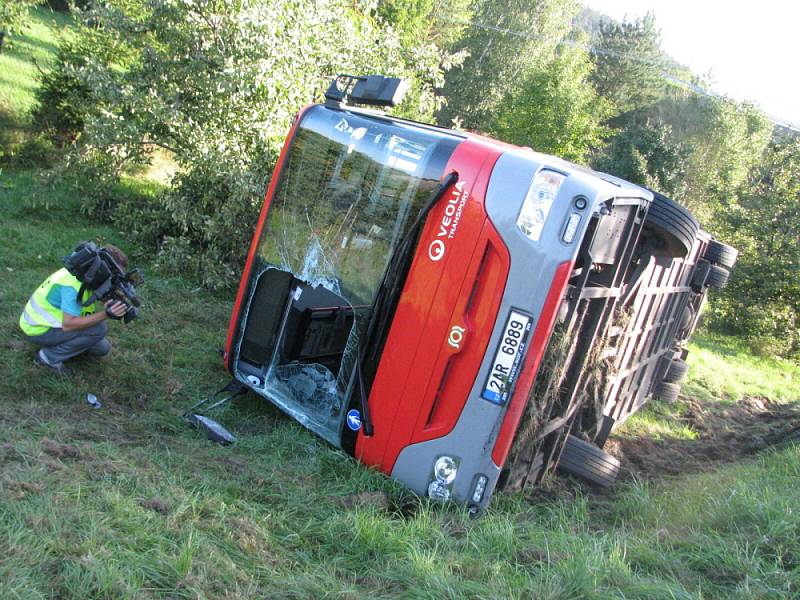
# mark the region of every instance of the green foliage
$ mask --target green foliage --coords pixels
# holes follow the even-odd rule
[[[324,2],[285,0],[269,3],[252,0],[206,0],[192,3],[173,0],[128,0],[90,10],[81,33],[77,60],[65,50],[64,70],[74,93],[47,104],[77,109],[76,114],[85,121],[78,164],[93,182],[95,208],[105,210],[112,218],[125,213],[125,220],[157,220],[143,227],[159,241],[163,262],[200,272],[206,285],[230,285],[245,254],[254,221],[275,160],[294,113],[327,86],[330,77],[339,72],[377,72],[409,78],[413,83],[409,99],[396,113],[424,119],[439,106],[432,90],[443,83],[441,65],[448,57],[431,44],[405,45],[395,31],[372,18],[369,5],[359,6],[345,0]],[[169,191],[158,199],[158,209],[136,213],[131,207],[116,206],[99,181],[113,179],[122,169],[147,163],[153,146],[169,150],[180,170]],[[62,110],[60,122],[76,123],[71,114]],[[92,107],[82,105],[86,89],[90,90]],[[111,48],[113,53],[95,52],[92,48]]]
[[[727,100],[695,96],[682,91],[674,90],[654,104],[616,117],[613,122],[618,129],[605,150],[596,157],[595,166],[635,182],[653,187],[677,200],[691,209],[708,231],[722,233],[722,215],[752,166],[758,163],[769,138],[771,127],[765,116],[751,106]]]
[[[448,103],[437,115],[438,122],[446,126],[455,122],[468,129],[487,131],[499,114],[499,107],[504,98],[532,73],[534,69],[550,62],[557,47],[570,29],[572,19],[579,9],[575,0],[479,0],[473,3],[473,17],[468,29],[454,48],[458,52],[468,54],[461,68],[450,70],[447,74],[443,91]]]
[[[631,22],[602,21],[593,43],[595,68],[591,76],[591,80],[599,94],[611,102],[619,112],[626,112],[650,105],[662,96],[665,85],[662,74],[665,64],[665,58],[660,47],[660,34],[656,28],[654,15],[649,14]]]
[[[586,51],[570,46],[563,46],[549,63],[537,68],[522,81],[517,89],[510,93],[500,106],[497,120],[492,132],[497,137],[518,145],[530,147],[537,151],[553,154],[571,161],[584,162],[589,151],[601,145],[607,131],[602,124],[610,114],[610,105],[596,94],[586,80],[592,70]]]
[[[396,29],[405,45],[412,46],[423,42],[436,45],[441,48],[448,48],[460,38],[469,22],[472,0],[379,0],[377,7],[377,15]]]
[[[690,207],[709,230],[721,232],[723,216],[728,210],[730,201],[747,179],[749,171],[759,164],[772,132],[772,127],[765,115],[751,105],[738,103],[728,99],[711,99],[704,97],[690,96],[677,103],[676,112],[683,113],[682,134],[692,148],[692,153],[687,165],[686,182],[686,205]]]
[[[684,199],[685,193],[687,164],[690,154],[690,148],[687,143],[674,140],[671,127],[648,117],[631,117],[625,128],[612,137],[606,150],[597,156],[594,165],[599,170],[611,173],[626,180],[657,190],[677,199]]]
[[[118,61],[124,54],[117,45],[113,45],[107,37],[92,29],[86,29],[78,39],[65,39],[59,46],[52,68],[40,73],[39,85],[35,93],[36,103],[32,111],[33,123],[37,130],[43,132],[59,147],[64,147],[74,142],[83,130],[86,118],[96,110],[97,99],[93,96],[91,84],[80,76],[81,71],[86,68],[90,58],[98,64],[110,64],[115,57]]]
[[[39,0],[3,0],[0,4],[0,32],[11,34],[17,33],[19,29],[25,26],[30,9],[34,6],[39,3]]]
[[[56,156],[47,139],[36,132],[29,112],[34,101],[34,93],[37,83],[37,68],[46,69],[53,60],[54,50],[60,35],[68,35],[70,19],[43,8],[36,8],[30,11],[26,27],[14,36],[14,44],[6,47],[0,55],[0,165],[45,165]]]
[[[752,169],[748,179],[739,189],[739,203],[724,214],[724,221],[728,225],[726,237],[741,251],[739,261],[725,290],[723,300],[714,315],[718,323],[733,332],[746,335],[753,341],[754,346],[764,352],[800,358],[800,234],[800,140],[789,139],[772,143],[761,161]]]

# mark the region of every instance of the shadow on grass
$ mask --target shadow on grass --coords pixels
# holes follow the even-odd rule
[[[676,418],[697,434],[696,439],[683,439],[675,438],[657,439],[647,436],[623,436],[610,439],[606,449],[618,457],[629,475],[649,479],[713,470],[724,464],[733,463],[767,449],[800,443],[800,407],[793,404],[779,404],[760,397],[745,397],[734,403],[718,401],[701,403],[693,401],[684,402]]]
[[[14,137],[14,134],[18,134],[29,133],[32,129],[30,124],[21,119],[17,113],[0,106],[0,145],[4,143],[8,143],[10,137]]]
[[[43,54],[50,54],[55,55],[58,48],[58,44],[50,41],[24,36],[14,36],[13,43],[9,50],[8,54],[12,56],[16,55],[17,58],[24,58],[22,50],[26,49],[32,54],[37,51]]]
[[[721,356],[728,357],[735,357],[739,356],[744,352],[743,348],[734,343],[730,337],[723,337],[718,335],[706,333],[705,335],[696,335],[691,339],[692,344]]]

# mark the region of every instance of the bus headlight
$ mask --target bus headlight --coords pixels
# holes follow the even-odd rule
[[[448,456],[441,456],[436,460],[434,467],[434,474],[436,479],[443,484],[448,485],[452,483],[456,477],[457,473],[457,465],[454,459]]]
[[[458,469],[458,463],[456,459],[446,455],[437,457],[433,467],[432,479],[428,486],[428,495],[431,499],[441,501],[446,501],[450,498],[452,491],[452,485],[456,478]]]
[[[449,488],[444,484],[437,480],[433,480],[428,487],[428,496],[433,500],[445,502],[450,498],[451,493]]]
[[[517,220],[517,225],[521,232],[533,241],[538,241],[540,237],[551,208],[558,191],[565,178],[563,174],[547,169],[542,169],[535,176],[527,193],[521,210]]]

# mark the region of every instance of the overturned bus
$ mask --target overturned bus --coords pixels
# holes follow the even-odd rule
[[[726,278],[736,251],[705,234],[688,211],[663,196],[621,180],[556,158],[473,135],[396,118],[377,111],[352,108],[348,102],[391,106],[400,90],[400,80],[378,77],[336,79],[326,95],[326,103],[307,107],[297,115],[278,161],[260,214],[232,313],[225,351],[226,365],[233,377],[335,446],[401,482],[419,494],[483,509],[497,488],[533,486],[556,465],[599,484],[611,483],[620,465],[601,449],[611,430],[638,409],[652,392],[669,400],[685,370],[685,342],[693,330],[707,288]]]

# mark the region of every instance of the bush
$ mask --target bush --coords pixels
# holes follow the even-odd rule
[[[30,8],[37,4],[39,0],[3,0],[0,4],[0,32],[5,33],[15,33],[25,24]],[[2,47],[0,44],[0,51]]]
[[[0,163],[26,168],[39,167],[45,168],[50,166],[56,162],[60,154],[47,137],[40,134],[30,137],[19,143],[9,143],[3,144],[0,139]]]
[[[101,52],[100,36],[87,34],[75,41],[64,40],[59,47],[53,67],[48,71],[42,73],[35,95],[36,103],[32,111],[32,118],[35,128],[49,137],[52,142],[59,147],[64,147],[74,142],[83,130],[86,120],[93,110],[97,100],[92,96],[91,85],[80,75],[86,67],[90,56],[95,55],[94,60],[98,60],[98,55],[107,55],[107,52]]]
[[[267,3],[256,0],[223,0],[191,2],[168,0],[128,0],[110,6],[103,4],[88,12],[76,44],[63,47],[57,68],[49,74],[41,93],[41,115],[53,137],[63,143],[78,141],[71,159],[88,185],[85,193],[87,210],[136,223],[144,241],[157,244],[161,264],[184,273],[191,268],[210,288],[234,283],[248,248],[250,235],[277,155],[296,110],[319,96],[336,72],[380,72],[412,80],[410,98],[397,111],[405,117],[429,118],[439,105],[433,89],[442,84],[442,64],[447,56],[428,43],[408,48],[389,26],[373,17],[372,4],[339,0],[279,0]],[[148,163],[150,149],[161,146],[172,154],[180,169],[169,190],[150,203],[125,202],[113,197],[113,181],[127,168]]]
[[[713,326],[748,338],[759,348],[784,357],[800,358],[800,214],[800,140],[785,140],[772,143],[760,163],[752,169],[747,181],[739,190],[738,199],[724,214],[724,221],[727,226],[726,240],[739,248],[740,257],[729,283],[723,291],[714,312]]]

